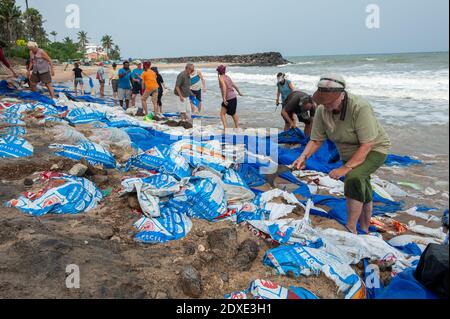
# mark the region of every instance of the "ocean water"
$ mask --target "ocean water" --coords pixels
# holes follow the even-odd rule
[[[415,53],[407,54],[328,56],[308,57],[287,57],[293,64],[272,67],[228,67],[228,74],[240,88],[245,96],[239,98],[238,111],[243,127],[255,127],[282,128],[284,123],[280,115],[280,108],[275,107],[276,85],[276,74],[283,71],[297,88],[313,93],[321,75],[328,73],[338,73],[344,76],[348,84],[348,90],[367,99],[373,107],[380,121],[390,135],[393,143],[393,153],[414,156],[430,164],[418,168],[406,169],[399,174],[399,179],[422,183],[448,193],[449,168],[449,53]],[[208,90],[204,96],[204,111],[206,115],[217,116],[220,110],[221,98],[218,83],[217,74],[214,69],[202,69],[207,81]],[[176,77],[181,70],[166,69],[161,71],[169,88],[173,89]],[[174,111],[175,96],[167,95],[165,99],[165,111]],[[207,121],[208,124],[220,122],[216,119]]]
[[[275,67],[229,67],[229,75],[241,88],[246,96],[240,103],[242,110],[249,108],[265,114],[270,114],[275,110],[274,106],[276,87],[276,74],[283,71],[297,88],[313,93],[320,75],[328,73],[338,73],[344,76],[352,93],[363,96],[372,103],[380,119],[387,124],[406,126],[419,122],[426,122],[430,124],[449,124],[449,53],[431,53],[427,54],[364,55],[342,56],[300,57],[288,57],[292,64]],[[217,91],[217,76],[214,69],[203,69],[204,73],[211,89]],[[173,80],[178,70],[166,70],[162,72],[169,80]],[[214,94],[206,97],[209,103],[214,103]]]

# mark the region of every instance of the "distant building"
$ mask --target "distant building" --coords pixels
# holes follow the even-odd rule
[[[92,61],[104,61],[109,60],[108,54],[107,53],[102,46],[98,46],[95,44],[88,44],[86,47],[85,59]]]

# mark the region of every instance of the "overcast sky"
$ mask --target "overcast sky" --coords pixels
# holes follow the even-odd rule
[[[30,6],[39,9],[47,21],[45,25],[47,31],[57,31],[59,40],[68,35],[74,37],[79,30],[87,31],[93,42],[98,42],[103,35],[109,34],[120,47],[123,57],[167,57],[197,55],[239,54],[269,51],[278,51],[287,56],[370,53],[418,52],[429,51],[449,51],[449,0],[238,0],[120,0],[29,0]],[[65,9],[68,4],[79,4],[81,22],[80,29],[69,29],[65,26],[66,14]],[[380,8],[380,29],[370,29],[366,28],[366,7],[370,4],[377,4]],[[25,7],[25,0],[16,0],[20,6]]]

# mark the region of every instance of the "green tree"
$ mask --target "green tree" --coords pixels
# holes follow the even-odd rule
[[[30,8],[23,13],[23,21],[25,28],[25,34],[29,39],[34,41],[42,45],[47,44],[48,42],[47,34],[43,26],[46,20],[44,20],[42,15],[38,10],[33,8]]]
[[[115,46],[111,49],[110,58],[110,59],[115,60],[120,60],[121,56],[120,55],[120,49],[118,45],[113,45]]]
[[[108,55],[109,56],[114,44],[113,41],[112,37],[108,35],[106,35],[102,37],[101,42],[103,47],[106,51]]]
[[[51,33],[50,31],[50,36],[51,34],[54,38],[54,42],[58,41],[57,40],[57,38],[56,38],[58,33],[56,31],[52,31]]]
[[[20,7],[16,6],[15,0],[0,0],[0,34],[2,39],[8,47],[13,42],[19,38],[22,28],[21,23],[21,14]]]
[[[63,43],[69,45],[74,44],[73,40],[69,37],[65,37],[63,40]]]
[[[88,45],[89,39],[87,32],[83,31],[81,31],[77,33],[79,47],[83,54],[84,52],[85,54],[87,43]]]

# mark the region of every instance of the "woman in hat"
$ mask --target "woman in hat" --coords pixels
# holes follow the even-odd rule
[[[368,234],[373,208],[373,192],[370,181],[371,175],[383,165],[391,146],[390,138],[380,124],[370,104],[363,99],[346,91],[346,82],[340,75],[328,75],[321,78],[313,98],[319,107],[317,108],[310,141],[301,156],[295,161],[294,166],[298,169],[305,169],[307,161],[321,146],[326,139],[333,141],[337,146],[344,165],[330,173],[330,177],[337,180],[345,177],[345,193],[347,204],[347,223],[346,227],[351,233],[358,234],[358,221],[360,233]]]
[[[241,96],[243,96],[238,88],[231,79],[226,73],[226,67],[222,65],[217,68],[219,80],[223,101],[220,114],[224,129],[227,129],[227,120],[226,115],[232,116],[235,125],[235,129],[239,127],[239,119],[236,113],[237,107],[237,97],[236,92]]]

